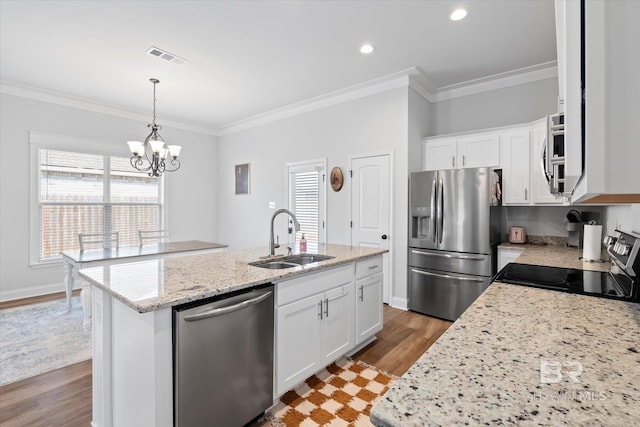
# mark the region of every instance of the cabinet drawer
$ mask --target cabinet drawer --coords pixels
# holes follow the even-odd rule
[[[356,279],[360,279],[364,277],[382,272],[383,265],[383,261],[382,256],[376,256],[376,257],[356,262]]]
[[[297,278],[280,282],[277,283],[276,301],[276,305],[279,306],[319,293],[324,292],[337,286],[348,283],[353,281],[354,273],[354,264],[352,263],[347,265],[329,269]]]

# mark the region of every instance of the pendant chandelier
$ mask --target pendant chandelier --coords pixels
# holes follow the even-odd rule
[[[180,169],[180,162],[178,159],[182,147],[178,145],[167,145],[158,132],[163,127],[155,123],[156,119],[156,85],[160,81],[152,77],[149,81],[153,83],[153,122],[147,126],[152,130],[143,142],[137,141],[128,141],[127,143],[132,154],[130,161],[131,165],[140,172],[147,172],[150,177],[159,177],[165,172],[172,172]]]

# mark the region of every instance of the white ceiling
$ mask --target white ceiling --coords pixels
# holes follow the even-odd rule
[[[415,67],[439,89],[556,60],[553,0],[503,0],[281,1],[55,1],[0,0],[0,78],[3,82],[41,89],[151,115],[153,87],[147,79],[154,77],[160,80],[157,90],[158,123],[164,117],[213,130],[256,115]],[[179,66],[144,54],[152,45],[188,59],[188,63]],[[448,20],[449,13],[460,4],[468,9],[468,18],[458,22]],[[363,41],[376,45],[375,53],[365,57],[358,50]]]

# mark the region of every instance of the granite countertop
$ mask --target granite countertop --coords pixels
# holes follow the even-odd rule
[[[376,426],[483,425],[637,425],[640,418],[640,304],[494,282],[372,408],[371,419]],[[526,250],[515,262],[534,263],[562,267],[574,267],[579,250],[554,246],[517,245]],[[541,379],[541,365],[547,373]]]
[[[603,249],[601,256],[604,262],[595,262],[583,261],[580,259],[582,255],[582,249],[570,247],[552,245],[522,244],[503,243],[498,246],[501,248],[523,250],[523,253],[516,259],[516,263],[569,268],[596,271],[609,271],[611,267],[609,262],[610,258],[609,254]]]
[[[276,282],[388,252],[387,249],[365,248],[329,244],[321,246],[317,253],[333,256],[330,260],[279,270],[273,270],[247,265],[259,259],[269,252],[266,247],[247,250],[229,251],[217,253],[187,255],[179,257],[164,257],[148,260],[81,269],[78,273],[93,285],[104,290],[140,313],[148,312],[266,283]]]

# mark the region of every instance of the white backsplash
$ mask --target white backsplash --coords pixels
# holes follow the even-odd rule
[[[605,217],[605,225],[603,233],[608,234],[614,234],[614,230],[618,228],[624,231],[633,231],[640,234],[640,204],[634,204],[632,205],[613,205],[605,207],[604,211]]]
[[[580,206],[576,207],[570,206],[512,206],[508,207],[503,207],[502,212],[503,236],[507,234],[510,226],[520,226],[525,227],[528,235],[534,235],[568,237],[564,224],[567,213],[574,208],[580,212],[593,212],[601,214],[598,223],[602,223],[604,215],[603,212],[603,207],[595,206]]]

